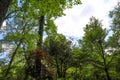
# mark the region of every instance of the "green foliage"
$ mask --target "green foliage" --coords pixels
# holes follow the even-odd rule
[[[89,61],[88,61],[90,65],[91,63],[93,71],[94,73],[94,69],[98,70],[102,70],[104,72],[101,72],[106,74],[102,75],[99,75],[99,77],[103,76],[109,80],[110,76],[109,72],[109,68],[112,67],[108,65],[111,64],[111,59],[113,58],[109,57],[110,56],[106,53],[105,49],[106,51],[108,47],[107,48],[105,39],[107,35],[107,31],[102,28],[102,26],[101,22],[93,17],[91,18],[90,19],[89,25],[88,23],[84,29],[85,33],[85,34],[82,41],[81,39],[80,41],[82,47],[81,48],[81,52],[82,50],[84,54],[87,54],[88,58]],[[105,70],[106,69],[108,70]]]
[[[90,18],[90,23],[87,25],[86,26],[84,30],[85,32],[85,38],[84,36],[85,40],[91,41],[89,42],[94,43],[95,43],[99,41],[100,40],[103,42],[105,38],[107,33],[105,32],[107,31],[103,30],[101,26],[102,26],[101,22],[100,22],[96,19],[93,17]]]
[[[70,52],[71,54],[71,41],[67,39],[66,38],[64,35],[60,34],[55,34],[57,35],[53,35],[49,37],[49,35],[45,40],[44,45],[44,49],[50,56],[52,60],[52,64],[54,64],[52,66],[54,67],[57,75],[56,78],[66,78],[66,70],[70,67],[71,61],[71,57],[72,59]]]
[[[110,38],[109,37],[108,44],[111,48],[111,50],[114,54],[115,56],[114,63],[113,61],[114,68],[112,68],[116,70],[113,72],[114,71],[110,71],[114,73],[113,77],[116,79],[120,79],[119,75],[118,77],[119,73],[118,71],[119,69],[119,62],[120,54],[119,56],[120,50],[119,46],[120,48],[120,41],[119,43],[120,39],[120,35],[119,37],[120,33],[120,22],[119,24],[120,19],[119,21],[120,15],[120,3],[119,5],[120,2],[118,2],[118,3],[114,8],[112,11],[111,10],[109,15],[112,20],[112,23],[110,27],[111,27],[111,32],[112,30],[113,34]]]
[[[7,17],[8,19],[6,21],[7,23],[6,32],[3,40],[5,44],[10,44],[8,45],[12,46],[11,51],[12,52],[8,51],[9,54],[6,54],[10,56],[7,58],[11,60],[7,63],[3,65],[6,66],[3,71],[3,66],[1,69],[0,67],[1,72],[5,71],[4,74],[8,74],[6,78],[6,79],[10,80],[15,79],[13,80],[20,79],[20,76],[23,76],[21,79],[23,80],[23,77],[25,77],[26,73],[24,72],[25,70],[26,60],[25,59],[26,55],[28,56],[29,51],[33,50],[37,47],[37,45],[41,38],[42,40],[43,35],[41,35],[37,32],[41,30],[40,26],[41,22],[38,22],[40,17],[44,15],[45,19],[43,22],[43,30],[41,31],[42,33],[45,31],[49,37],[50,40],[50,37],[57,34],[57,29],[55,23],[54,25],[54,20],[52,20],[53,17],[56,18],[61,16],[65,14],[63,12],[66,8],[70,8],[74,5],[76,5],[80,4],[80,0],[47,0],[49,1],[41,0],[36,0],[38,1],[32,0],[12,0],[12,1],[8,9],[7,15],[6,19]],[[70,46],[71,42],[66,39],[63,35],[59,35],[55,37],[54,38],[53,42],[55,42],[55,43],[54,47],[57,46],[57,51],[54,53],[59,53],[59,59],[64,62],[65,62],[65,64],[60,65],[64,67],[67,65],[65,65],[67,61],[70,61],[66,58],[64,58],[68,55],[69,57],[70,49],[71,49]],[[62,45],[61,40],[65,41]],[[60,44],[56,45],[56,44],[58,43],[57,42]],[[0,75],[0,76],[4,76],[5,75]],[[63,55],[64,59],[62,57]],[[51,40],[53,39],[52,37]],[[63,60],[66,59],[65,61]],[[10,72],[8,73],[5,72]],[[8,17],[10,17],[9,19]],[[62,56],[61,54],[62,52]],[[28,78],[29,80],[29,77]]]
[[[37,18],[39,16],[48,14],[50,17],[50,18],[53,17],[62,16],[64,14],[63,11],[65,9],[69,7],[67,6],[71,6],[72,7],[74,5],[80,4],[81,3],[80,0],[73,0],[75,1],[71,0],[47,0],[49,1],[41,0],[36,1],[32,0],[26,0],[21,4],[23,9],[28,12],[29,15],[31,16],[35,16]]]
[[[57,28],[53,20],[49,20],[48,18],[47,22],[47,26],[46,24],[45,30],[48,36],[54,35],[57,34]]]
[[[120,9],[120,2],[118,2],[118,3],[112,11],[110,11],[109,15],[111,19],[112,17],[112,22],[111,26],[110,26],[113,32],[119,31],[120,27],[120,23],[118,22],[120,22],[119,17],[120,19],[120,11],[119,13]]]
[[[38,1],[32,0],[13,0],[9,7],[7,15],[12,18],[10,18],[6,20],[7,24],[5,33],[3,41],[1,45],[0,46],[0,51],[7,53],[8,58],[8,61],[4,59],[0,60],[0,79],[5,80],[26,80],[33,80],[32,76],[28,75],[27,70],[29,70],[26,57],[34,57],[28,53],[38,47],[38,43],[40,39],[44,36],[38,33],[41,29],[41,28],[40,24],[43,22],[38,22],[40,17],[44,15],[43,28],[42,33],[45,33],[46,38],[43,39],[42,47],[41,49],[49,56],[51,63],[52,64],[47,64],[43,61],[41,61],[42,66],[45,66],[45,67],[47,71],[53,73],[56,80],[111,80],[118,80],[120,79],[119,75],[120,75],[119,69],[120,70],[119,64],[120,62],[120,47],[119,43],[120,33],[119,21],[120,15],[120,6],[119,4],[115,7],[113,11],[110,11],[110,16],[112,19],[111,30],[115,33],[106,40],[107,35],[108,37],[108,32],[107,30],[102,28],[102,24],[99,20],[94,17],[90,17],[90,22],[85,26],[84,31],[85,33],[82,39],[78,40],[78,45],[73,45],[73,44],[72,40],[68,39],[63,35],[57,33],[57,27],[54,22],[54,19],[63,15],[64,15],[63,11],[68,8],[70,8],[74,5],[76,5],[80,4],[80,0],[47,0],[49,1],[41,0],[36,0]],[[10,45],[12,49],[8,50],[2,50],[2,46],[3,44]],[[4,75],[7,72],[5,71],[9,68],[10,68],[9,73],[6,78]],[[36,59],[31,59],[31,64],[34,65],[38,65],[34,63]],[[37,74],[34,69],[32,74]],[[12,59],[11,65],[9,67],[9,63]],[[47,66],[53,69],[51,69],[47,68],[46,65]],[[43,73],[46,74],[47,76],[47,73]]]

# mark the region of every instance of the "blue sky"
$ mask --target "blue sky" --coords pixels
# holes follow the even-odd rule
[[[82,4],[80,5],[75,6],[71,9],[67,9],[63,12],[67,15],[62,17],[61,17],[55,20],[55,22],[58,27],[58,32],[63,34],[67,36],[74,37],[79,39],[80,37],[81,39],[84,34],[83,27],[85,27],[85,25],[89,22],[89,18],[92,16],[93,16],[99,19],[100,20],[102,20],[103,28],[105,28],[109,29],[109,26],[111,22],[110,23],[110,18],[108,16],[110,10],[114,9],[114,7],[117,3],[118,0],[81,0],[82,2]]]

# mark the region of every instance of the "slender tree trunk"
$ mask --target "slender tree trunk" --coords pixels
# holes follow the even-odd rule
[[[6,14],[8,10],[8,8],[12,0],[0,0],[0,29],[4,20],[5,20]]]
[[[43,37],[44,25],[44,16],[41,16],[39,19],[39,31],[38,32],[39,36],[39,40],[37,45],[39,49],[40,48],[41,50],[42,46],[42,41]]]
[[[107,77],[107,80],[111,80],[110,76],[109,75],[108,68],[105,68],[105,72]]]
[[[41,50],[42,48],[42,43],[43,37],[44,25],[44,16],[41,16],[39,19],[39,32],[38,30],[39,37],[38,46]],[[41,71],[42,67],[43,66],[40,66],[40,80],[44,80],[41,78],[43,77],[42,70]],[[41,61],[40,59],[40,64],[42,65]],[[39,80],[38,78],[37,80]]]
[[[22,43],[22,40],[24,39],[21,39],[15,50],[12,55],[11,59],[8,65],[8,68],[7,68],[4,76],[7,77],[7,75],[8,75],[11,68],[12,63],[16,54],[18,49]]]
[[[38,35],[39,35],[39,41],[37,42],[37,45],[39,49],[42,49],[43,30],[44,30],[44,16],[41,16],[39,17],[39,31],[38,31]],[[42,76],[43,77],[41,68],[42,69],[42,66],[41,67],[42,63],[41,63],[41,60],[38,60],[38,61],[37,60],[35,61],[36,62],[35,64],[37,68],[36,68],[38,70],[37,73],[34,73],[38,75],[35,77],[35,80],[43,80]],[[39,66],[36,65],[41,64]],[[39,61],[39,63],[37,63]],[[38,69],[39,69],[39,70]]]
[[[64,80],[66,80],[66,72],[67,68],[68,67],[64,66],[63,71],[63,76]]]
[[[103,47],[101,43],[99,43],[101,48],[103,61],[104,63],[104,72],[105,70],[107,80],[111,80],[109,73],[109,69],[108,69],[105,57],[105,53]]]

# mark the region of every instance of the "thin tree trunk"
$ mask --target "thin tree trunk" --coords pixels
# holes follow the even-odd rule
[[[39,29],[38,33],[39,37],[39,41],[37,43],[37,47],[40,49],[42,49],[42,41],[43,37],[44,23],[44,16],[40,16],[39,19]],[[42,69],[41,71],[42,67],[41,64],[42,66],[41,60],[39,60],[39,63],[35,63],[35,65],[36,65],[40,64],[41,65],[36,68],[39,69],[37,74],[40,74],[36,76],[35,79],[36,80],[44,80],[42,78],[43,74],[42,76]],[[36,62],[37,62],[37,61],[36,60]]]
[[[14,52],[13,51],[12,57],[8,65],[8,67],[5,73],[5,77],[7,77],[7,75],[8,75],[13,61],[18,49],[22,43],[22,39],[21,39],[18,45],[17,46],[17,47]]]
[[[15,50],[12,54],[11,60],[10,61],[8,65],[8,67],[6,71],[4,76],[5,76],[6,78],[9,73],[12,63],[14,60],[14,58],[17,53],[17,51],[22,43],[24,39],[22,37],[17,45],[16,49]],[[25,28],[27,27],[24,27],[28,24],[26,22],[25,25],[24,24],[22,34],[27,34],[25,32]]]
[[[37,44],[38,48],[40,48],[41,50],[42,46],[42,41],[43,37],[44,25],[44,16],[41,16],[39,19],[39,31],[38,32],[39,36],[39,40]]]
[[[105,55],[102,44],[100,43],[99,42],[100,46],[100,47],[102,51],[102,56],[104,64],[104,69],[106,76],[107,80],[111,80],[109,73],[109,69],[108,69],[105,57]]]
[[[108,68],[105,68],[105,72],[107,77],[107,80],[111,80],[110,76],[109,75]]]

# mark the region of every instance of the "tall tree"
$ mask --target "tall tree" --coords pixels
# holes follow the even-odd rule
[[[89,25],[88,23],[84,29],[85,33],[85,36],[83,37],[82,46],[85,52],[90,53],[88,54],[92,56],[90,56],[90,61],[94,67],[99,69],[102,70],[103,70],[103,71],[106,75],[106,79],[109,80],[111,80],[109,70],[110,68],[109,63],[112,61],[108,59],[110,58],[111,59],[109,56],[109,54],[107,54],[105,50],[106,50],[105,38],[107,34],[106,30],[102,29],[102,25],[101,22],[94,17],[91,17],[90,20]]]
[[[7,23],[17,22],[16,23],[14,26],[12,23],[13,28],[11,28],[12,34],[7,34],[7,36],[12,35],[10,36],[14,35],[16,37],[23,38],[19,41],[15,43],[20,44],[15,48],[18,49],[18,48],[22,46],[23,48],[28,49],[28,47],[32,49],[29,50],[32,50],[33,48],[33,46],[28,46],[28,44],[32,44],[33,41],[33,45],[36,47],[34,44],[36,44],[36,40],[37,40],[37,47],[42,50],[42,43],[43,37],[43,33],[45,29],[46,24],[48,24],[50,20],[50,19],[54,17],[54,18],[62,16],[64,13],[63,14],[64,9],[68,8],[69,6],[69,8],[76,4],[79,4],[80,2],[80,0],[54,0],[50,1],[52,0],[47,1],[41,0],[33,1],[35,0],[27,0],[21,1],[23,0],[18,0],[15,4],[11,4],[10,9],[9,7],[9,11],[16,11],[18,8],[18,11],[13,14],[14,16],[15,17],[11,17],[8,21],[7,19]],[[26,41],[27,37],[24,33],[26,33],[27,30],[30,35],[31,35],[32,30],[34,30],[35,28],[37,32],[38,30],[38,35],[35,34],[37,38],[40,38],[35,40],[35,43],[33,39],[29,40],[31,41],[30,43]],[[9,59],[11,59],[7,70],[6,75],[7,77],[9,70],[12,68],[10,68],[16,54],[17,49],[12,55],[12,58]],[[22,37],[23,36],[19,36],[15,33],[17,33],[20,35],[20,34],[22,30],[24,36]],[[42,77],[36,76],[35,80],[36,79],[40,79]],[[23,21],[24,22],[20,23],[22,25],[19,25],[19,21]],[[25,44],[25,47],[22,45]],[[51,26],[48,27],[52,28]],[[12,40],[10,37],[9,38]],[[14,45],[14,40],[13,43]],[[20,40],[18,39],[16,39],[18,40]],[[35,63],[34,65],[36,65]],[[21,27],[22,26],[24,27]],[[27,27],[29,28],[26,28]],[[23,30],[24,29],[26,30]],[[41,75],[41,72],[40,73]]]
[[[113,33],[111,37],[110,37],[108,41],[110,44],[109,45],[111,48],[116,54],[116,57],[114,65],[115,64],[114,68],[115,66],[116,68],[116,76],[115,74],[116,78],[120,79],[120,76],[119,78],[117,74],[120,74],[118,71],[120,67],[119,68],[119,63],[120,53],[119,55],[120,51],[120,2],[118,2],[118,3],[114,8],[114,9],[110,11],[109,15],[112,20],[111,27],[110,25],[111,30]]]
[[[38,30],[39,38],[38,45],[37,45],[39,49],[42,49],[42,45],[43,33],[45,25],[45,22],[48,23],[46,19],[45,20],[45,16],[48,20],[52,18],[52,17],[56,17],[61,16],[63,15],[63,11],[66,7],[67,8],[68,5],[72,5],[71,6],[74,4],[79,4],[80,2],[80,0],[75,1],[69,0],[70,1],[64,0],[60,1],[62,0],[52,1],[43,1],[45,0],[39,1],[35,1],[31,0],[29,1],[30,2],[26,1],[23,6],[28,8],[25,9],[29,12],[28,13],[32,14],[31,13],[33,14],[31,15],[36,15],[37,19],[38,17],[39,25]],[[25,5],[29,3],[31,5]],[[31,9],[32,6],[33,9]],[[57,7],[54,7],[55,6]],[[35,13],[37,14],[34,14]]]

